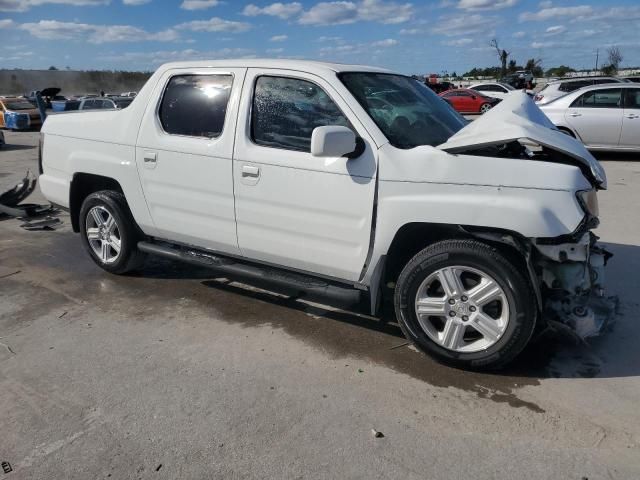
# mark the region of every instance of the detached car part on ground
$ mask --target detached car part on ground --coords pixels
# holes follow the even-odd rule
[[[386,286],[392,285],[396,317],[406,336],[424,351],[444,362],[474,369],[502,367],[521,352],[535,332],[557,324],[584,339],[601,332],[614,312],[614,303],[605,297],[603,269],[609,256],[590,231],[598,225],[597,190],[607,188],[604,169],[580,142],[558,131],[525,93],[515,93],[471,124],[419,81],[378,68],[285,60],[242,60],[168,64],[157,70],[127,109],[48,116],[43,129],[40,186],[47,199],[70,210],[71,221],[91,258],[106,271],[119,274],[139,267],[145,254],[151,253],[219,270],[312,288],[334,285],[358,289],[369,298],[372,314],[378,314]]]

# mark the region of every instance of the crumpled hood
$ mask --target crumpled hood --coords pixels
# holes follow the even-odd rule
[[[471,148],[476,148],[502,144],[520,140],[527,140],[570,156],[588,167],[600,188],[606,189],[607,184],[605,171],[601,165],[585,147],[580,141],[558,130],[527,94],[521,91],[510,94],[499,104],[449,138],[447,142],[436,147],[450,153],[460,153]]]

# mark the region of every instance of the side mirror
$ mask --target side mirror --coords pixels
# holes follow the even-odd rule
[[[358,144],[356,135],[350,128],[342,126],[321,126],[315,128],[312,133],[311,140],[311,154],[316,157],[338,157],[349,156],[356,151]]]

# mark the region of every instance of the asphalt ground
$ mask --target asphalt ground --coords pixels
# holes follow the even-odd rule
[[[600,194],[601,225],[597,232],[615,255],[607,269],[609,293],[620,296],[621,310],[611,331],[583,346],[559,336],[549,334],[530,346],[507,371],[491,374],[472,373],[441,366],[407,345],[391,314],[377,320],[353,311],[357,298],[283,289],[217,276],[215,272],[152,258],[138,275],[111,276],[92,264],[63,214],[63,225],[54,231],[27,232],[16,219],[0,220],[0,462],[8,462],[14,471],[0,476],[9,479],[391,478],[416,479],[640,479],[640,334],[638,289],[640,285],[640,163],[637,155],[599,155],[609,176],[609,190]],[[28,168],[37,173],[37,134],[5,132],[8,145],[0,151],[0,185],[3,190],[18,182]],[[45,201],[38,191],[28,201]],[[376,439],[372,428],[385,436]]]

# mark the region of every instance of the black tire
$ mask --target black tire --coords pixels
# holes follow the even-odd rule
[[[144,261],[145,254],[137,249],[137,244],[143,235],[132,216],[123,194],[115,191],[103,190],[88,195],[83,202],[80,211],[79,224],[82,243],[94,262],[103,269],[114,274],[123,274],[139,268]],[[111,263],[104,262],[96,253],[90,245],[87,233],[87,218],[93,207],[101,207],[114,217],[120,239],[120,252],[116,260]]]
[[[394,299],[396,316],[405,336],[421,350],[443,363],[458,367],[477,370],[501,368],[516,357],[526,346],[532,335],[536,324],[537,310],[535,296],[530,283],[507,256],[495,248],[475,240],[446,240],[434,244],[422,250],[409,261],[402,271],[396,284]],[[443,347],[429,337],[420,325],[415,308],[415,299],[421,284],[430,275],[440,269],[454,265],[465,266],[485,272],[493,278],[503,290],[509,306],[509,314],[504,333],[496,342],[485,350],[474,352],[459,352]]]

